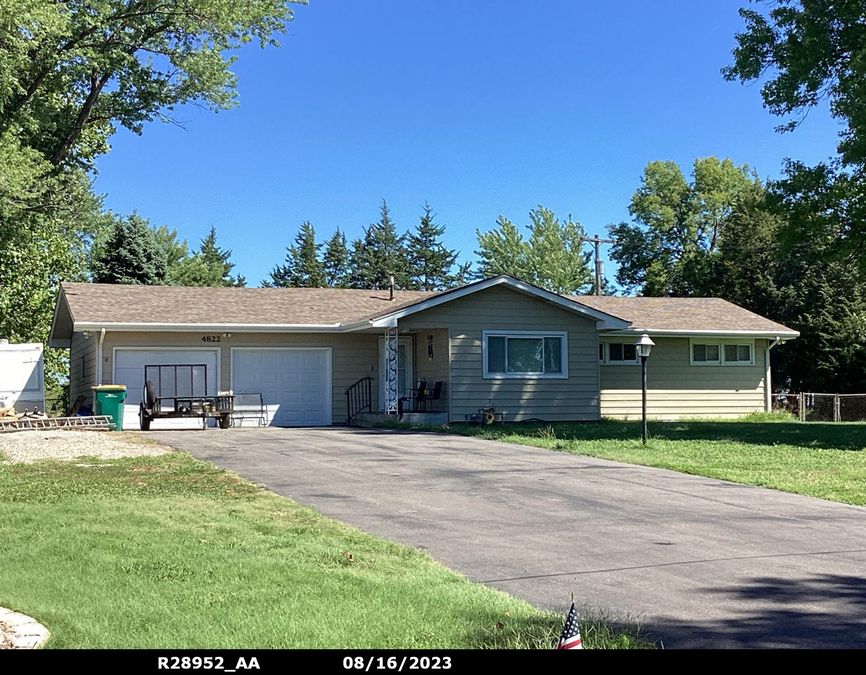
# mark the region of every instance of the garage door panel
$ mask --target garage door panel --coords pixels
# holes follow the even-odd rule
[[[127,386],[127,398],[125,403],[123,424],[125,429],[139,429],[139,407],[143,395],[145,366],[154,365],[190,365],[205,364],[207,373],[196,369],[193,375],[196,391],[204,390],[204,381],[207,380],[207,395],[216,395],[219,386],[218,355],[217,350],[177,350],[117,349],[114,353],[114,368],[113,383]],[[200,428],[202,421],[191,419],[169,419],[153,421],[152,429],[169,428]],[[188,379],[178,378],[177,389],[179,395],[183,395],[190,386]],[[174,385],[172,371],[165,371],[163,385],[167,390]]]
[[[261,393],[268,410],[268,424],[275,426],[314,426],[331,424],[330,402],[331,398],[330,365],[330,350],[322,348],[276,349],[235,348],[232,354],[232,388],[237,393]]]

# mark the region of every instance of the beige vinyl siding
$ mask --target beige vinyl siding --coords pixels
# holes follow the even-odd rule
[[[291,334],[269,333],[235,333],[230,337],[223,337],[218,344],[202,342],[203,333],[112,332],[108,331],[103,346],[103,380],[108,384],[113,376],[112,356],[114,347],[145,348],[215,348],[220,349],[220,390],[231,390],[231,348],[254,347],[307,347],[332,348],[332,423],[344,424],[347,416],[345,389],[363,377],[369,376],[373,378],[373,401],[378,401],[378,334]]]
[[[732,418],[764,410],[764,383],[767,348],[767,340],[755,340],[754,365],[690,365],[690,340],[685,338],[652,337],[656,344],[647,363],[648,395],[648,416],[657,419],[674,419],[694,417]],[[600,365],[601,391],[601,414],[606,417],[636,419],[641,418],[641,386],[639,365]]]
[[[450,332],[450,348],[451,360],[449,394],[452,421],[459,422],[482,407],[491,405],[504,414],[506,421],[540,418],[549,421],[597,420],[599,415],[597,354],[598,346],[595,321],[537,298],[504,287],[492,287],[399,320],[401,330],[444,328]],[[563,379],[485,379],[483,375],[482,352],[482,333],[486,330],[568,331],[568,377]]]
[[[96,351],[98,338],[92,335],[86,338],[82,332],[74,332],[70,344],[70,374],[69,378],[70,386],[70,406],[82,395],[85,397],[85,405],[92,405],[93,397],[91,387],[96,384]]]

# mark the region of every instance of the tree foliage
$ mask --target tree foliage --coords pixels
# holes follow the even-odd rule
[[[615,225],[608,229],[616,242],[611,252],[611,258],[618,263],[617,282],[628,289],[650,296],[683,296],[699,294],[709,264],[723,236],[723,232],[736,205],[744,192],[755,189],[758,184],[746,165],[736,166],[731,160],[710,157],[695,160],[691,181],[687,179],[677,163],[656,161],[647,164],[640,185],[632,198],[629,210],[634,222]]]
[[[792,118],[778,129],[789,130],[796,128],[808,112],[823,100],[828,100],[832,115],[844,123],[838,149],[846,163],[859,164],[866,162],[866,5],[860,0],[755,0],[755,4],[772,5],[768,12],[743,7],[740,12],[746,23],[745,30],[736,34],[737,47],[733,50],[734,62],[721,70],[728,81],[753,82],[771,73],[761,90],[764,105],[775,115]]]
[[[270,279],[262,283],[267,287],[322,287],[326,285],[325,271],[323,263],[319,256],[321,245],[316,242],[315,229],[309,221],[305,221],[301,226],[296,236],[294,245],[288,248],[284,265],[277,265],[271,273]]]
[[[518,227],[510,220],[501,215],[497,221],[497,228],[486,232],[476,231],[479,247],[476,253],[479,257],[478,275],[484,277],[507,274],[557,293],[566,294],[586,293],[593,281],[593,273],[590,268],[591,254],[584,252],[581,237],[586,236],[583,227],[570,216],[560,221],[550,209],[540,206],[529,213],[528,237],[524,238]]]
[[[387,202],[383,200],[380,210],[380,220],[364,229],[364,236],[353,243],[350,255],[350,286],[356,288],[382,289],[389,288],[392,275],[396,287],[403,289],[410,288],[410,274],[405,244],[406,238],[404,234],[399,234],[395,224],[391,218]]]
[[[322,259],[325,280],[325,284],[329,287],[340,288],[347,288],[350,282],[349,263],[350,253],[345,235],[338,227],[334,234],[325,244]]]
[[[234,277],[231,273],[235,265],[230,260],[233,251],[217,246],[216,229],[212,226],[208,234],[201,242],[198,250],[191,255],[183,255],[176,259],[179,248],[168,239],[163,245],[168,257],[168,282],[175,285],[189,286],[228,287],[245,286],[245,280],[243,276]],[[159,241],[159,231],[168,229],[164,227],[157,229],[157,240]]]
[[[425,204],[419,222],[414,231],[410,232],[406,238],[406,257],[409,264],[409,287],[418,290],[441,290],[449,288],[459,282],[460,272],[455,273],[458,256],[457,251],[445,247],[442,240],[447,227],[435,224],[435,217],[429,204]]]
[[[92,276],[94,282],[116,284],[159,285],[166,283],[168,275],[168,265],[166,248],[158,241],[154,231],[146,220],[134,213],[129,216],[117,220],[111,233],[97,254],[93,263]]]
[[[107,150],[107,140],[118,125],[140,134],[145,123],[157,119],[177,121],[172,115],[178,105],[191,104],[217,111],[236,106],[236,77],[230,69],[236,57],[230,53],[254,39],[263,47],[277,44],[275,36],[284,32],[292,17],[291,0],[248,0],[242,3],[219,0],[95,0],[88,2],[41,2],[37,0],[0,0],[0,41],[4,45],[0,57],[0,134],[14,133],[56,166],[67,160],[88,162]]]

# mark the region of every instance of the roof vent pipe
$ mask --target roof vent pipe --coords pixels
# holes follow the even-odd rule
[[[394,300],[395,283],[393,275],[389,275],[389,285],[390,295],[389,300],[392,301]]]

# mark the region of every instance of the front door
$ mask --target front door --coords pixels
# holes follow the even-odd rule
[[[414,387],[413,372],[413,360],[412,337],[399,337],[398,342],[398,398],[404,396]],[[379,338],[379,409],[384,411],[386,386],[385,382],[386,366],[386,359],[385,338]]]

